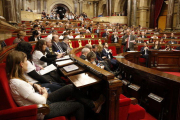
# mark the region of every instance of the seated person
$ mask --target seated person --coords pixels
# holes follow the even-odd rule
[[[144,42],[144,47],[141,48],[142,59],[143,58],[147,59],[146,60],[146,67],[148,67],[148,58],[149,60],[148,56],[149,58],[148,51],[149,49],[146,42]]]
[[[119,41],[118,32],[114,32],[114,33],[111,37],[111,43],[118,43]]]
[[[27,70],[24,74],[24,75],[27,81],[28,80],[30,82],[39,84],[43,87],[51,88],[50,89],[51,93],[52,92],[60,88],[61,87],[63,86],[60,86],[64,84],[59,85],[61,84],[54,82],[51,81],[56,81],[50,76],[46,76],[48,75],[43,76],[38,74],[38,73],[41,68],[38,70],[37,71],[37,67],[32,60],[32,56],[31,51],[32,53],[32,47],[30,43],[26,42],[21,42],[17,45],[16,50],[19,51],[20,51],[25,53],[27,57]]]
[[[36,30],[32,32],[32,35],[29,39],[29,41],[39,41],[41,39],[40,34],[41,33]]]
[[[80,32],[80,35],[78,35],[74,38],[76,39],[81,38],[85,38],[85,36],[83,32]]]
[[[61,48],[60,43],[58,36],[59,35],[54,35],[52,38],[52,48],[53,52],[56,52],[63,53],[63,49]]]
[[[158,36],[154,34],[151,38],[154,39],[158,39]]]
[[[144,43],[144,40],[141,40],[141,37],[138,37],[137,41],[136,39],[137,43]]]
[[[41,34],[47,34],[46,31],[46,29],[44,28],[41,29]]]
[[[171,40],[167,42],[170,44],[177,44],[177,41],[174,41],[172,38]]]
[[[7,56],[6,65],[6,71],[8,76],[10,89],[14,100],[17,104],[19,106],[26,106],[36,104],[47,104],[49,105],[50,113],[46,115],[45,114],[45,119],[48,119],[60,116],[67,116],[71,114],[75,114],[76,120],[84,120],[84,106],[80,103],[82,103],[92,109],[97,113],[99,113],[101,109],[102,104],[106,101],[103,95],[99,95],[101,96],[95,101],[93,101],[89,99],[84,98],[80,95],[78,90],[71,84],[65,86],[49,94],[48,93],[45,87],[41,87],[40,85],[31,83],[27,81],[23,74],[27,71],[27,57],[25,53],[17,51],[13,51]],[[66,101],[67,98],[72,96],[76,98],[76,99],[81,102],[73,101]],[[36,89],[38,93],[35,92]]]
[[[87,44],[83,47],[88,48],[90,49],[91,52],[92,46],[91,44]]]
[[[157,39],[154,43],[153,49],[157,50],[161,49],[160,44],[158,40]]]
[[[69,54],[71,50],[71,47],[70,49],[68,42],[69,44],[69,38],[68,37],[64,37],[62,42],[59,43],[61,44],[59,44],[65,54]]]
[[[141,35],[138,37],[144,38],[148,38],[145,36],[145,32],[141,32]]]
[[[90,51],[90,49],[88,48],[83,48],[82,51],[82,53],[80,57],[81,59],[86,60],[87,55]]]
[[[148,45],[150,43],[154,43],[152,38],[150,38],[148,42],[147,40]]]
[[[70,32],[69,36],[68,34],[69,39],[74,39],[73,32]]]
[[[100,30],[99,26],[98,26],[96,31],[95,29],[95,34],[96,32],[99,38]]]
[[[102,37],[107,38],[109,34],[109,31],[106,29],[105,33],[103,33]]]
[[[24,41],[24,37],[26,34],[27,33],[23,31],[19,31],[17,34],[17,38],[15,38],[15,41],[14,39],[13,44],[20,43],[18,42]]]
[[[175,39],[174,33],[171,33],[171,37],[170,35],[169,39]]]
[[[53,39],[51,38],[55,35],[57,35],[57,31],[55,30],[53,30],[51,34],[47,36],[48,38]]]
[[[110,49],[108,49],[108,43],[103,43],[102,46],[103,44],[102,57],[109,60],[110,60],[110,63],[114,66],[112,67],[116,67],[114,68],[118,67],[117,64],[117,60],[113,59],[112,50]]]
[[[165,39],[161,38],[159,43],[161,44],[165,44],[164,40]]]
[[[162,38],[164,39],[168,39],[167,35],[165,33]]]
[[[165,49],[167,51],[171,51],[172,49],[171,45],[168,43],[167,42]]]
[[[49,55],[47,55],[46,48],[47,48],[47,44],[45,40],[39,40],[36,44],[35,49],[32,55],[32,59],[35,64],[42,67],[46,67],[48,64],[49,62],[49,64],[56,60],[57,59],[63,56],[62,55],[62,54],[57,55],[56,58],[53,54],[53,56]]]

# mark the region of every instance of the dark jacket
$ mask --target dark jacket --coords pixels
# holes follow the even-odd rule
[[[177,41],[173,41],[173,44],[177,44]],[[172,41],[168,41],[169,44],[172,44]]]
[[[30,36],[32,37],[29,37],[29,41],[35,41],[35,40],[34,36]],[[37,36],[37,40],[40,40],[42,38],[38,37]]]
[[[107,37],[108,35],[106,32],[102,34],[102,37]]]
[[[88,29],[92,34],[93,30],[93,27],[88,27]]]
[[[63,50],[60,45],[60,42],[57,43],[57,45],[54,41],[52,44],[52,48],[53,52],[58,52],[62,53],[63,51]]]
[[[86,60],[86,56],[82,55],[79,57],[84,60]]]
[[[59,44],[63,51],[63,52],[67,52],[67,49],[70,48],[69,45],[64,42],[60,42],[60,44]]]
[[[138,36],[142,38],[142,35]],[[144,34],[144,38],[148,38],[145,36]]]
[[[145,47],[142,47],[141,50],[141,54],[144,55],[145,54],[145,50],[144,49]],[[147,53],[148,55],[148,51],[147,49]]]
[[[105,56],[106,56],[106,58],[112,59],[113,58],[112,53],[107,53],[105,49],[103,49],[102,52],[102,57]],[[109,55],[110,57],[111,58],[108,57]]]
[[[111,43],[118,43],[119,41],[119,37],[117,37],[117,42],[115,42],[115,38],[113,34],[111,37]]]

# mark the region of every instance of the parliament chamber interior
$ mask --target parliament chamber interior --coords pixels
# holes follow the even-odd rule
[[[180,0],[0,0],[0,104],[0,120],[180,120]]]

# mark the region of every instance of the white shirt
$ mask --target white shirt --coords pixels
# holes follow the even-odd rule
[[[52,34],[51,34],[47,36],[48,38],[52,39]]]
[[[33,87],[28,83],[22,80],[18,79],[14,79],[16,78],[12,79],[11,79],[9,83],[10,88],[11,90],[12,96],[17,104],[20,106],[26,106],[36,104],[46,104],[46,98],[43,96],[37,93],[35,93],[35,91]]]
[[[61,35],[59,38],[59,39],[63,39],[65,37]]]
[[[37,83],[38,81],[32,78],[27,74],[31,72],[34,70],[36,70],[36,68],[34,62],[31,63],[28,59],[27,64],[27,70],[24,74],[25,77],[28,81],[33,83]]]
[[[33,57],[33,61],[36,65],[40,66],[45,67],[47,66],[47,62],[42,61],[39,59],[42,59],[40,58],[46,55],[46,52],[45,55],[40,51],[36,50],[35,50],[32,56]]]
[[[80,35],[78,35],[74,38],[80,38]]]
[[[69,36],[68,34],[69,39],[74,39],[74,37],[73,36]]]

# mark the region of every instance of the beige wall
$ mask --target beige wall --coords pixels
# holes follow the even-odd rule
[[[86,13],[87,13],[89,18],[93,18],[94,16],[94,6],[93,2],[89,2],[89,5],[86,0],[85,2],[84,0],[83,4],[83,8],[82,11]],[[97,8],[97,10],[98,10],[98,9]]]
[[[110,16],[108,17],[98,17],[93,19],[93,21],[103,21],[112,23],[116,23],[127,24],[127,16]]]
[[[2,4],[2,0],[0,0],[0,16],[3,16],[3,9]]]

